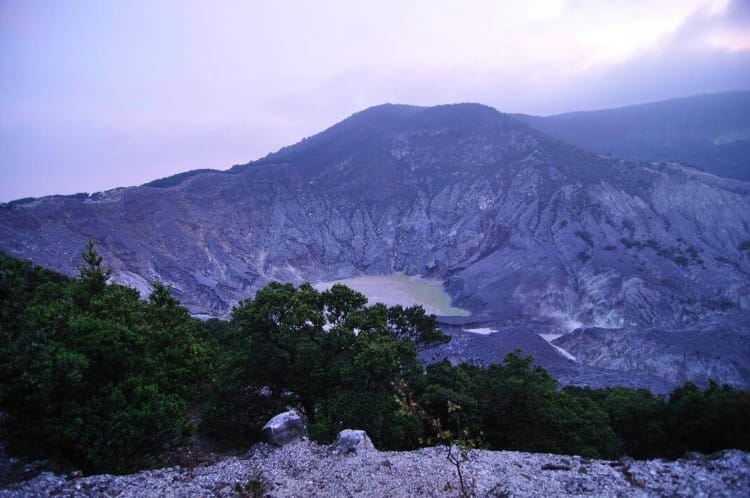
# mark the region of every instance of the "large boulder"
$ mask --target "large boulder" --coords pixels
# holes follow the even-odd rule
[[[306,426],[299,414],[294,409],[277,415],[267,422],[262,429],[262,433],[265,440],[270,443],[281,446],[298,439],[307,438],[308,435]]]
[[[371,440],[365,431],[361,430],[357,430],[345,429],[340,432],[332,446],[333,452],[341,454],[348,454],[350,453],[359,454],[377,450]]]

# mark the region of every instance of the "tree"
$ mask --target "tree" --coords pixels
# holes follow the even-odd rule
[[[669,445],[664,419],[666,407],[664,401],[647,390],[643,389],[610,388],[602,391],[603,397],[601,404],[609,415],[610,423],[620,442],[620,450],[633,458],[654,458],[662,455],[662,450]]]
[[[390,309],[380,304],[368,308],[364,295],[340,285],[321,293],[306,283],[297,288],[290,284],[272,283],[257,292],[253,299],[243,302],[233,310],[231,323],[235,347],[226,356],[216,381],[224,383],[222,398],[245,399],[242,419],[250,419],[250,413],[273,406],[254,393],[268,393],[266,400],[275,399],[281,404],[291,401],[301,406],[310,423],[311,437],[326,440],[343,428],[355,426],[366,430],[375,443],[385,447],[413,447],[421,434],[421,420],[407,409],[412,400],[412,383],[422,375],[413,340],[430,340],[443,334],[430,329],[437,322],[414,309],[408,313],[402,308]],[[213,399],[206,407],[225,421],[237,417],[237,405],[232,405],[235,414],[226,413],[220,399]],[[216,434],[227,433],[232,429],[211,424],[207,429]]]
[[[400,304],[392,307],[388,308],[386,318],[387,326],[394,337],[400,340],[404,339],[412,341],[420,351],[448,342],[451,338],[439,330],[435,315],[427,315],[422,306],[411,306],[404,309]]]
[[[60,459],[88,471],[124,472],[155,463],[164,446],[176,440],[189,428],[186,406],[195,393],[204,355],[196,321],[162,288],[157,287],[149,303],[142,302],[137,291],[114,284],[105,285],[110,273],[101,269],[101,259],[89,243],[80,280],[47,277],[44,271],[23,265],[4,264],[1,272],[4,281],[31,283],[22,287],[23,302],[15,304],[3,318],[0,371],[0,410],[8,412],[7,435],[11,449],[36,456]]]
[[[91,295],[95,295],[101,293],[105,286],[111,275],[111,270],[102,268],[102,258],[95,249],[93,239],[87,243],[86,249],[81,255],[85,265],[80,267],[80,281],[87,289]]]
[[[723,448],[736,448],[746,450],[750,447],[750,429],[747,424],[750,413],[750,393],[737,390],[727,385],[721,386],[712,380],[706,389],[702,390],[692,383],[687,383],[672,392],[666,405],[664,418],[670,446],[666,455],[673,458],[681,456],[687,451],[698,451],[704,453],[711,453]]]
[[[419,398],[421,406],[435,418],[439,421],[439,425],[442,430],[448,430],[455,434],[466,431],[474,435],[480,434],[480,427],[478,401],[476,397],[478,390],[476,383],[480,368],[464,364],[454,368],[446,359],[442,362],[427,366],[424,386]],[[456,413],[450,410],[451,405],[461,406],[460,414],[462,419],[462,427],[458,427]]]

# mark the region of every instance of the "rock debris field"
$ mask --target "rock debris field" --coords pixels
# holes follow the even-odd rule
[[[407,452],[379,452],[368,443],[349,445],[344,452],[335,445],[324,446],[302,439],[280,447],[263,443],[256,445],[244,456],[229,458],[205,467],[186,468],[176,467],[146,471],[124,476],[102,475],[79,477],[43,473],[30,480],[11,484],[0,490],[0,497],[142,497],[157,496],[180,497],[227,497],[250,496],[289,497],[412,497],[461,496],[461,489],[455,467],[447,461],[447,447],[433,447]],[[724,451],[710,455],[690,454],[678,461],[622,459],[618,461],[591,460],[582,457],[500,451],[473,450],[462,468],[468,496],[533,497],[587,496],[596,497],[737,497],[750,496],[750,454],[735,450]],[[262,485],[253,489],[253,481]]]

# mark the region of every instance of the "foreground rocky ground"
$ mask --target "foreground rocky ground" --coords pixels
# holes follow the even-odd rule
[[[436,447],[407,452],[380,452],[362,445],[347,453],[306,441],[298,440],[282,447],[259,443],[243,456],[226,459],[209,466],[190,468],[175,467],[141,472],[124,476],[102,475],[79,477],[42,473],[32,479],[8,485],[0,491],[0,497],[133,497],[156,496],[185,497],[235,497],[240,496],[303,497],[405,497],[460,496],[461,489],[455,467],[447,459],[447,447]],[[733,497],[750,496],[750,453],[732,450],[706,456],[695,454],[674,462],[660,460],[636,461],[625,459],[618,461],[591,460],[575,456],[475,450],[461,467],[470,496],[511,497],[551,497],[570,496],[627,497],[675,496],[688,497]]]

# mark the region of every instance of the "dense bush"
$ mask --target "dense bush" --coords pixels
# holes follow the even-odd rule
[[[711,382],[707,388],[702,390],[690,383],[674,390],[668,399],[662,399],[643,389],[610,388],[597,390],[574,388],[567,388],[563,391],[573,397],[590,400],[601,407],[608,414],[610,425],[617,435],[620,452],[636,458],[678,458],[688,451],[709,453],[728,448],[750,449],[750,427],[746,422],[750,417],[750,393]]]
[[[558,390],[556,381],[544,370],[531,364],[531,358],[524,358],[512,353],[507,355],[503,363],[485,368],[462,366],[456,369],[446,362],[427,366],[426,386],[420,400],[430,413],[440,418],[440,426],[455,432],[464,431],[488,448],[577,454],[594,457],[610,457],[618,454],[616,436],[610,427],[606,412],[590,400],[573,398]],[[461,406],[461,421],[448,412],[451,403]]]
[[[606,458],[627,454],[637,458],[678,457],[690,450],[709,452],[730,447],[750,450],[750,393],[712,383],[703,391],[690,383],[674,391],[669,398],[660,398],[646,390],[624,389],[559,388],[555,380],[529,358],[509,353],[503,363],[486,368],[442,362],[422,368],[416,352],[448,339],[421,307],[369,305],[363,295],[339,285],[322,293],[307,285],[272,283],[233,310],[230,321],[195,321],[162,284],[156,283],[147,302],[132,289],[112,284],[93,246],[88,246],[79,278],[73,279],[0,254],[0,410],[7,414],[3,436],[14,450],[30,455],[50,457],[93,471],[123,472],[158,463],[162,451],[191,430],[186,408],[200,404],[201,433],[205,437],[244,447],[258,440],[262,425],[274,414],[293,406],[307,417],[311,438],[328,443],[343,428],[365,429],[380,449],[407,449],[444,440],[447,433],[485,448],[567,453]]]
[[[365,296],[338,284],[328,291],[319,292],[307,284],[296,288],[290,284],[272,283],[233,310],[228,340],[233,345],[218,363],[213,389],[204,410],[211,417],[204,417],[203,430],[215,436],[237,439],[236,422],[241,419],[245,425],[241,436],[249,443],[256,436],[263,422],[283,405],[299,405],[310,424],[312,437],[329,441],[341,428],[354,427],[366,430],[376,444],[386,448],[408,448],[416,446],[422,431],[421,421],[416,412],[408,410],[414,386],[422,377],[422,368],[417,358],[417,347],[445,340],[445,336],[437,330],[434,317],[427,317],[420,308],[386,307],[382,305],[367,307]]]
[[[3,311],[0,326],[0,408],[8,413],[6,436],[11,447],[24,453],[48,456],[73,462],[86,470],[128,471],[154,462],[165,445],[189,429],[186,406],[201,376],[205,353],[198,335],[200,324],[191,318],[163,286],[156,284],[148,302],[141,301],[136,291],[117,285],[105,285],[109,275],[101,267],[101,260],[90,245],[80,279],[70,279],[0,255],[0,307]]]

